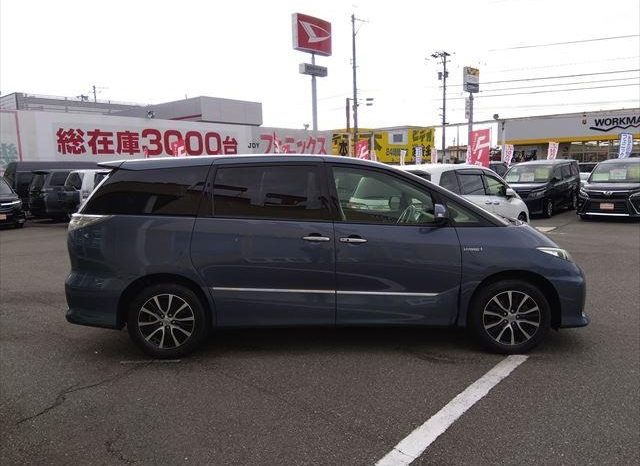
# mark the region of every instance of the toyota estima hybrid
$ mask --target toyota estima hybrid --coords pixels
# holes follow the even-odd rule
[[[468,327],[483,346],[500,353],[520,353],[539,344],[550,328],[581,327],[589,322],[583,311],[586,287],[583,274],[567,252],[523,222],[504,220],[417,176],[381,164],[334,156],[289,155],[285,156],[234,156],[135,160],[102,164],[113,170],[71,220],[67,237],[72,269],[66,281],[67,319],[72,323],[117,329],[127,326],[131,339],[150,355],[161,358],[183,356],[198,347],[214,327],[307,326],[370,326],[374,325]],[[368,184],[366,196],[353,197],[361,184]]]

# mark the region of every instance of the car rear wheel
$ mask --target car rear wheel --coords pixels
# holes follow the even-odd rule
[[[195,293],[189,288],[175,284],[164,283],[150,286],[142,290],[131,303],[128,314],[127,325],[130,337],[144,352],[156,358],[174,358],[183,356],[193,351],[202,344],[208,333],[208,322],[203,304]]]
[[[537,346],[544,338],[550,328],[550,307],[543,293],[536,287],[524,281],[518,280],[504,280],[489,285],[482,289],[475,297],[470,310],[469,327],[480,344],[491,351],[506,354],[515,354],[525,352]]]
[[[518,220],[525,222],[527,222],[527,215],[523,212],[522,212],[517,216]]]
[[[543,212],[545,217],[548,218],[552,217],[554,210],[553,202],[550,198],[545,202],[544,206],[544,210]]]

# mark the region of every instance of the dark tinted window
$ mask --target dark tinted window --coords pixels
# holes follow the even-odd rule
[[[496,177],[485,173],[485,180],[487,187],[486,191],[487,195],[498,196],[506,197],[506,185],[500,180]]]
[[[0,195],[7,195],[12,194],[12,191],[8,183],[2,178],[0,178]]]
[[[31,173],[26,173],[22,172],[17,174],[17,178],[16,191],[20,193],[24,193],[28,191],[29,187],[34,175]]]
[[[63,186],[70,172],[54,172],[50,175],[49,186]]]
[[[461,185],[462,195],[485,195],[485,190],[481,174],[471,174],[459,173],[459,177]]]
[[[213,192],[215,216],[299,220],[331,220],[328,204],[322,194],[322,184],[318,167],[314,165],[291,166],[287,165],[272,165],[270,166],[255,166],[221,167],[216,172]]]
[[[46,174],[35,174],[32,179],[29,188],[31,190],[37,190],[41,189],[44,184]]]
[[[185,167],[181,168],[155,169],[151,170],[116,170],[94,195],[81,213],[90,214],[151,215],[186,216],[195,216],[209,167]]]
[[[455,172],[456,171],[446,171],[441,174],[440,181],[440,186],[453,192],[460,195],[460,190]]]
[[[561,168],[562,173],[562,177],[565,179],[571,178],[572,176],[570,165],[563,165]]]
[[[82,182],[82,178],[80,174],[76,172],[77,173],[71,173],[67,178],[64,185],[66,191],[67,190],[80,190],[81,188]]]
[[[570,165],[571,169],[571,174],[574,176],[579,176],[579,169],[577,164],[575,163],[574,163]]]

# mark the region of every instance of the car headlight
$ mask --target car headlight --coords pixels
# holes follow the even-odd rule
[[[560,248],[548,247],[538,247],[537,250],[538,250],[545,253],[565,260],[573,262],[573,260],[569,253],[565,250]]]
[[[21,207],[22,205],[22,201],[20,200],[15,200],[17,201],[7,202],[9,203],[4,203],[3,206],[8,207]]]
[[[640,191],[639,191],[635,193],[632,193],[629,197],[634,200],[640,199]]]
[[[589,196],[588,192],[584,189],[581,187],[579,191],[579,194],[580,196],[588,198]]]
[[[536,191],[531,191],[528,197],[531,199],[535,199],[540,198],[544,196],[545,190],[540,190]]]

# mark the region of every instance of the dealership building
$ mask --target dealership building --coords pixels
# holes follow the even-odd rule
[[[640,108],[626,109],[529,117],[499,120],[498,125],[498,141],[500,145],[507,144],[514,144],[514,160],[546,159],[550,141],[559,143],[558,158],[569,158],[581,161],[599,161],[617,157],[620,133],[629,133],[633,135],[633,145],[632,156],[640,156]]]

